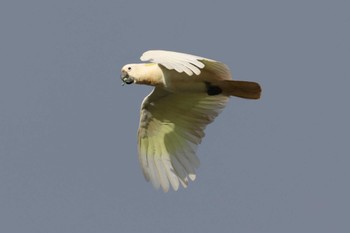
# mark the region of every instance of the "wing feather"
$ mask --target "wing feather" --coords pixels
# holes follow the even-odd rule
[[[146,153],[146,156],[148,164],[147,168],[150,175],[150,180],[153,186],[157,189],[160,187],[160,180],[158,170],[155,163],[154,149],[156,145],[155,142],[151,142],[153,141],[152,139],[147,141],[149,142],[148,146],[148,149]]]
[[[171,169],[175,174],[177,176],[178,180],[184,188],[186,188],[188,184],[188,181],[187,174],[183,166],[178,160],[176,155],[172,154],[171,157]],[[174,141],[168,141],[170,142],[166,145],[169,149],[169,151],[176,151],[177,146],[174,146]],[[173,189],[176,190],[178,189]]]
[[[181,94],[169,92],[164,89],[157,87],[143,102],[141,109],[140,124],[138,135],[139,135],[139,158],[145,178],[152,183],[155,188],[162,187],[163,191],[167,192],[170,186],[175,190],[179,189],[180,183],[183,187],[187,187],[189,180],[195,180],[196,176],[196,168],[198,168],[200,163],[196,153],[197,146],[201,141],[204,136],[204,130],[208,124],[212,122],[221,111],[229,98],[221,95],[215,96],[209,96],[205,93],[201,94],[197,93],[181,93]]]
[[[161,152],[163,156],[162,162],[167,175],[169,181],[171,185],[174,190],[178,190],[179,184],[179,180],[171,164],[170,157],[166,150],[165,151],[163,146],[162,148],[162,152]],[[168,191],[167,189],[166,191]]]
[[[186,141],[181,138],[176,134],[174,134],[174,136],[179,143],[180,148],[188,148],[186,152],[184,154],[190,162],[192,165],[193,163],[194,168],[198,168],[200,164],[200,162],[198,158],[195,153],[196,151],[196,146],[191,143]]]
[[[148,182],[150,179],[150,175],[148,162],[147,157],[148,145],[148,141],[147,137],[143,137],[145,138],[140,138],[138,145],[139,151],[139,159],[142,169],[145,178]]]
[[[167,176],[166,168],[163,163],[166,159],[164,155],[165,154],[157,154],[155,157],[155,164],[157,168],[159,176],[160,185],[165,193],[166,192],[169,190],[169,180]],[[160,150],[158,153],[161,152]]]
[[[198,75],[202,72],[199,70],[205,67],[204,61],[213,62],[215,63],[216,61],[206,58],[189,54],[182,53],[170,51],[158,50],[151,50],[146,52],[140,57],[141,61],[146,61],[160,64],[170,70],[176,69],[175,70],[180,73],[184,72],[188,75],[191,76],[194,74]]]

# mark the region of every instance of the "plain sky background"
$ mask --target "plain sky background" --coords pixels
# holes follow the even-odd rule
[[[154,233],[193,232],[277,232],[350,232],[350,122],[349,88],[350,84],[350,4],[349,0],[241,1],[94,1],[90,0],[32,1],[2,1],[0,8],[0,233],[35,233],[150,232]],[[197,153],[201,161],[197,180],[186,189],[165,194],[145,182],[138,163],[136,138],[141,100],[152,90],[146,86],[121,86],[120,69],[124,64],[139,62],[140,55],[148,49],[164,49],[190,53],[222,61],[230,67],[235,79],[257,81],[263,86],[262,100],[254,101],[232,98],[224,111],[206,130],[206,135]]]

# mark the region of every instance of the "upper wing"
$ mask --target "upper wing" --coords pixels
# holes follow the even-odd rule
[[[175,70],[180,73],[184,72],[191,77],[193,74],[200,75],[202,69],[207,69],[213,72],[219,72],[218,74],[225,76],[223,79],[230,79],[230,72],[227,66],[220,62],[210,59],[198,56],[182,53],[170,51],[158,50],[151,50],[144,53],[141,57],[141,61],[146,61],[160,64],[169,70]]]
[[[145,98],[142,104],[139,130],[138,135],[139,158],[145,178],[152,183],[155,188],[161,186],[164,191],[168,191],[170,184],[176,191],[180,184],[186,188],[189,179],[194,180],[196,176],[194,171],[199,165],[199,161],[196,155],[196,149],[201,140],[204,136],[204,130],[207,125],[212,122],[225,106],[228,98],[222,95],[212,96],[206,94],[180,93],[182,94],[171,93],[161,88],[155,88],[153,92]]]

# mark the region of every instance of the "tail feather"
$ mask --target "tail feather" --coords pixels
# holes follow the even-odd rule
[[[255,82],[246,81],[228,80],[222,80],[218,85],[222,90],[224,95],[225,94],[230,96],[234,96],[242,98],[251,99],[259,99],[261,95],[261,88],[259,84]]]

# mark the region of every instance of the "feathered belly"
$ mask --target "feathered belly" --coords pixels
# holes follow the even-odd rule
[[[172,92],[191,92],[200,93],[206,91],[206,86],[205,81],[200,79],[198,76],[194,75],[190,76],[186,75],[178,75],[178,73],[174,75],[169,76],[164,79],[166,89]]]

